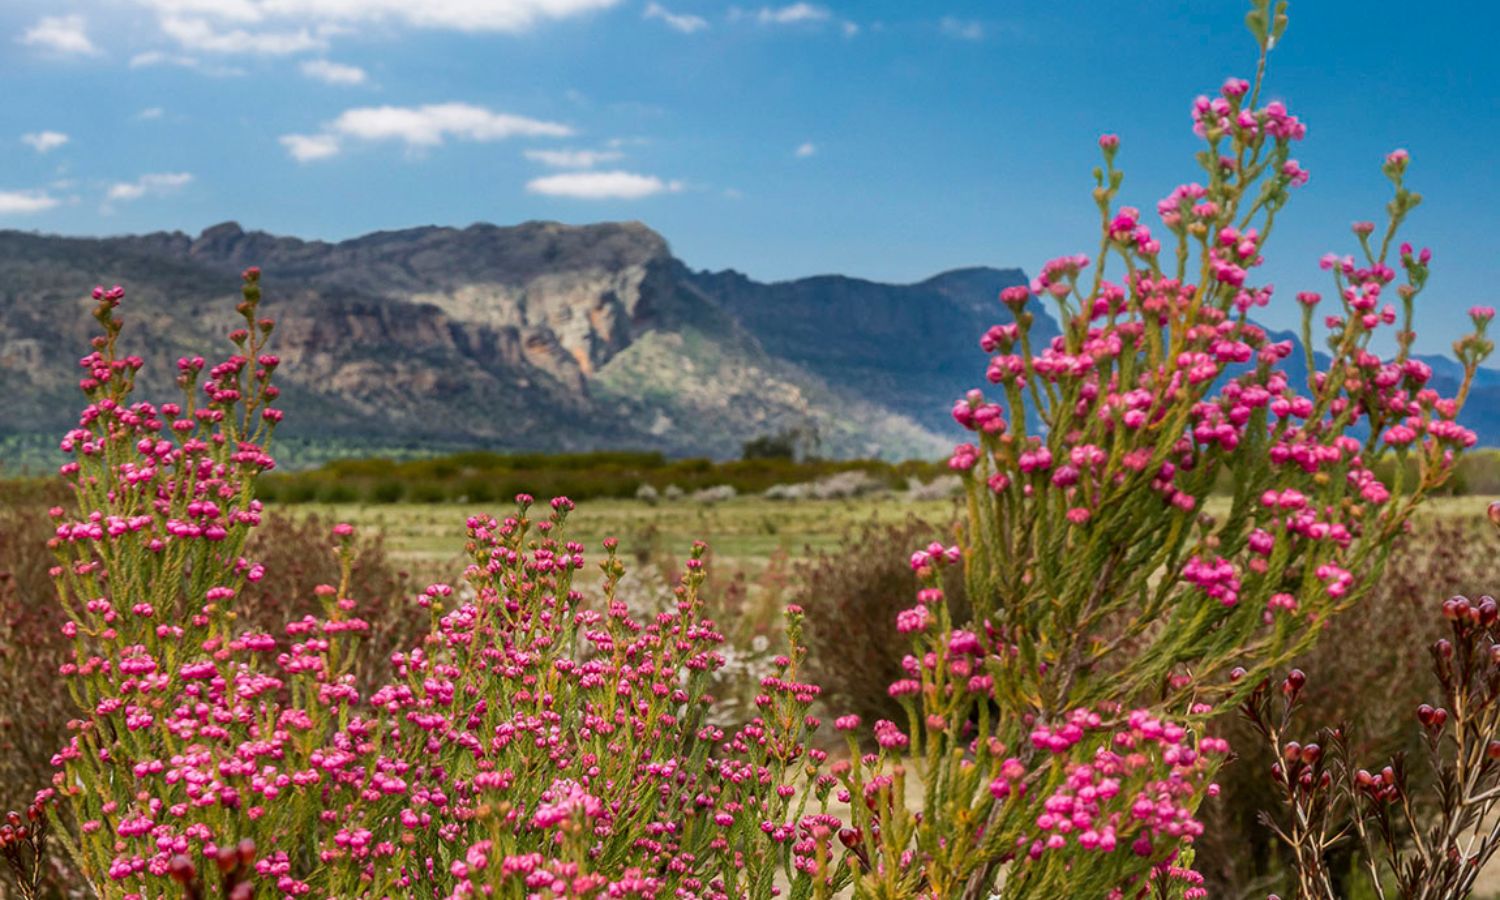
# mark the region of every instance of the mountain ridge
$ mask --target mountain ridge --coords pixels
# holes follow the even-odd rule
[[[969,265],[901,285],[833,273],[764,283],[738,270],[695,270],[674,255],[666,238],[639,221],[581,225],[536,220],[512,225],[427,226],[376,232],[336,242],[278,236],[225,221],[193,236],[180,231],[88,239],[0,230],[0,460],[33,459],[72,423],[78,401],[72,365],[91,337],[88,292],[95,283],[126,285],[126,343],[148,359],[143,396],[172,399],[172,357],[224,348],[240,269],[261,266],[268,313],[280,320],[273,345],[283,361],[284,438],[354,453],[468,447],[514,450],[646,449],[678,456],[735,457],[745,441],[792,428],[815,429],[827,455],[902,457],[942,455],[958,435],[947,410],[970,387],[983,386],[984,358],[976,342],[988,326],[1012,320],[997,293],[1028,280],[1021,270]],[[1500,372],[1485,371],[1464,416],[1486,444],[1500,443]],[[1456,362],[1434,356],[1437,387],[1457,386]],[[1034,309],[1037,343],[1058,333],[1046,310]]]

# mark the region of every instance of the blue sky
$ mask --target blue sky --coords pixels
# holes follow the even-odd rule
[[[640,219],[661,231],[688,264],[776,279],[831,272],[906,282],[963,264],[1038,267],[1045,258],[1095,246],[1097,222],[1088,193],[1100,131],[1120,134],[1127,198],[1147,210],[1177,182],[1194,179],[1188,103],[1230,75],[1250,76],[1253,59],[1240,0],[1071,2],[1060,0],[728,4],[696,0],[9,0],[0,9],[0,226],[80,235],[201,228],[232,217],[248,227],[327,240],[415,225]],[[1435,250],[1435,273],[1423,302],[1424,350],[1442,350],[1472,304],[1500,302],[1500,179],[1495,175],[1500,118],[1493,36],[1500,27],[1500,4],[1301,0],[1272,63],[1270,90],[1310,125],[1297,157],[1313,176],[1278,224],[1267,269],[1290,325],[1295,290],[1325,287],[1315,261],[1326,250],[1350,251],[1349,222],[1379,216],[1387,196],[1379,160],[1396,146],[1412,151],[1411,185],[1427,197],[1406,233]]]

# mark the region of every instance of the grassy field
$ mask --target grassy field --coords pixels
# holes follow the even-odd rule
[[[710,506],[687,500],[649,505],[641,501],[600,499],[580,503],[569,519],[569,536],[594,552],[606,536],[619,538],[622,555],[643,556],[665,553],[685,556],[693,540],[707,540],[717,560],[753,569],[778,552],[796,556],[837,546],[848,527],[872,520],[891,521],[911,515],[935,523],[951,522],[960,511],[954,500],[913,502],[891,495],[844,500],[771,501],[755,497],[739,497]],[[463,549],[465,517],[481,511],[501,515],[507,508],[496,504],[296,504],[273,508],[295,515],[314,514],[383,533],[395,557],[420,569],[457,559]]]
[[[636,500],[599,499],[580,503],[569,519],[569,535],[594,550],[606,536],[620,539],[622,553],[634,555],[648,550],[685,551],[693,540],[707,540],[718,557],[747,563],[768,558],[778,550],[792,554],[835,547],[848,527],[869,521],[894,521],[911,515],[936,524],[951,521],[962,512],[955,500],[912,502],[896,494],[845,500],[772,501],[754,497],[739,497],[708,506],[687,500],[650,505]],[[503,514],[509,508],[495,504],[313,504],[274,505],[270,508],[296,515],[314,514],[382,532],[397,558],[418,562],[438,562],[454,558],[462,552],[465,517],[477,513]],[[1429,499],[1420,515],[1481,517],[1492,497],[1466,497]]]
[[[911,501],[894,494],[845,500],[775,501],[743,496],[709,506],[686,500],[649,505],[641,501],[600,499],[580,503],[569,519],[569,535],[595,552],[605,537],[618,537],[623,555],[639,557],[684,556],[693,540],[707,540],[717,560],[753,573],[778,552],[794,559],[840,545],[849,527],[870,521],[895,521],[911,515],[940,526],[953,521],[962,513],[957,500]],[[315,514],[383,533],[394,556],[417,572],[453,572],[451,565],[462,555],[465,517],[476,512],[503,513],[507,508],[497,504],[453,504],[291,504],[271,507],[296,515]],[[1481,517],[1492,497],[1432,498],[1420,515]],[[1213,513],[1217,504],[1211,501],[1208,510]]]

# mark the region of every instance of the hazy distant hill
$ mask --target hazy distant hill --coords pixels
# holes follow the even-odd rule
[[[91,240],[0,231],[0,436],[53,435],[72,423],[77,400],[74,365],[90,333],[88,290],[97,283],[126,285],[127,340],[151,360],[147,384],[169,397],[171,361],[178,353],[220,350],[242,267],[259,264],[264,272],[268,311],[281,320],[276,335],[289,436],[381,448],[432,444],[541,449],[637,446],[680,454],[735,455],[744,440],[794,426],[816,426],[827,454],[931,457],[947,448],[947,406],[983,374],[978,333],[1010,315],[995,299],[1000,288],[1024,280],[1018,270],[971,269],[941,275],[917,285],[891,285],[833,276],[763,285],[736,273],[694,272],[674,257],[662,237],[639,223],[412,229],[329,243],[273,236],[225,223],[193,237],[178,232]]]

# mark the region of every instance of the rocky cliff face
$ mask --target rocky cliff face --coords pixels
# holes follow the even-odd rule
[[[127,339],[151,361],[144,388],[169,397],[172,357],[222,346],[240,270],[252,264],[263,268],[267,311],[281,321],[275,336],[288,419],[284,435],[358,448],[429,444],[547,450],[631,446],[684,454],[734,455],[746,439],[794,426],[817,426],[828,453],[906,456],[942,453],[948,403],[983,371],[974,338],[1004,312],[993,297],[1021,274],[984,269],[953,273],[919,285],[897,286],[836,277],[763,285],[736,273],[694,273],[672,255],[665,239],[642,224],[630,222],[577,227],[553,223],[412,229],[329,243],[274,236],[225,223],[194,237],[179,232],[85,240],[0,231],[0,436],[11,446],[39,446],[71,423],[76,402],[72,365],[90,336],[87,291],[96,283],[126,285]]]

